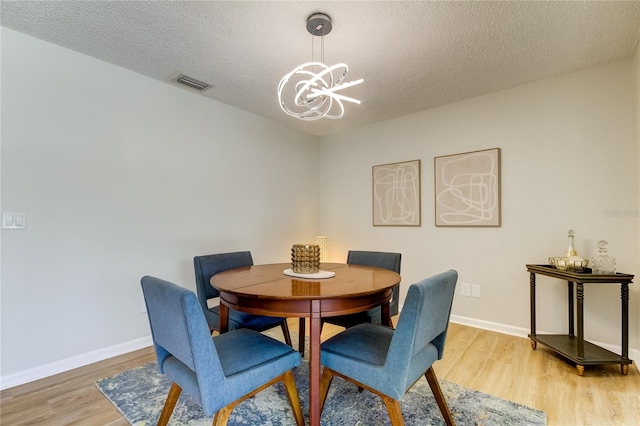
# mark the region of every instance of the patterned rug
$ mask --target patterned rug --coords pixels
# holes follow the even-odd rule
[[[133,426],[156,425],[171,383],[158,372],[156,363],[150,363],[98,381],[96,385]],[[475,391],[468,390],[458,385],[440,380],[441,386],[455,421],[458,426],[471,425],[546,425],[546,413],[541,411]],[[367,391],[359,392],[356,386],[337,377],[333,380],[321,418],[322,425],[390,425],[389,418],[383,402],[378,396]],[[248,426],[265,425],[274,426],[295,424],[283,386],[277,384],[238,405],[232,413],[228,425],[233,426],[244,425]],[[404,397],[401,403],[404,420],[407,425],[440,425],[445,424],[426,379],[423,376]],[[211,425],[213,419],[205,417],[199,405],[183,392],[168,424],[175,426],[192,426]],[[308,424],[308,363],[304,362],[294,372],[303,412]]]

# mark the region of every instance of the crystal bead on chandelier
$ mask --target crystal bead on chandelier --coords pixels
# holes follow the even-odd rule
[[[321,62],[307,62],[295,68],[289,73],[283,77],[278,86],[278,102],[283,111],[289,115],[302,120],[310,121],[322,118],[339,119],[344,115],[344,107],[343,102],[349,102],[360,104],[360,100],[343,95],[337,92],[364,82],[362,78],[354,81],[344,82],[348,69],[347,64],[341,63],[330,66],[324,65],[324,35],[329,34],[332,28],[330,17],[324,14],[318,13],[310,16],[307,21],[307,29],[313,36],[321,36]],[[285,103],[285,97],[288,101],[291,97],[291,103]]]

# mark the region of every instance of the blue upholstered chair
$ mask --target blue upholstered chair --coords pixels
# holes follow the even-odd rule
[[[284,384],[298,426],[304,425],[298,394],[291,369],[301,364],[300,354],[281,342],[249,329],[238,329],[212,338],[203,313],[195,294],[191,291],[161,279],[145,276],[141,281],[160,373],[164,374],[173,382],[157,425],[166,425],[183,389],[192,397],[201,404],[206,415],[214,417],[213,425],[226,425],[231,412],[237,404],[279,381]]]
[[[378,267],[390,270],[400,274],[401,260],[401,253],[396,253],[369,251],[348,251],[347,264],[351,264]],[[381,315],[381,308],[379,306],[364,312],[333,317],[323,318],[323,323],[325,322],[348,328],[361,323],[371,323],[376,325],[380,325],[382,320]],[[393,288],[392,298],[390,302],[390,316],[394,316],[398,314],[399,304],[399,285]]]
[[[227,270],[254,265],[250,250],[240,252],[226,253],[198,256],[194,257],[194,267],[198,300],[207,320],[210,330],[220,330],[220,319],[219,306],[208,307],[208,300],[219,297],[219,292],[210,284],[210,280],[213,275]],[[280,325],[286,343],[291,346],[291,337],[286,319],[278,317],[272,317],[249,314],[229,309],[229,330],[241,328],[247,328],[261,332]]]
[[[321,406],[323,406],[333,377],[338,376],[354,383],[358,386],[377,394],[382,398],[388,410],[392,425],[404,425],[400,404],[400,400],[406,392],[421,376],[425,375],[447,425],[453,425],[454,422],[432,366],[435,361],[443,357],[444,346],[447,333],[454,291],[458,275],[456,271],[450,270],[419,282],[410,286],[396,329],[364,323],[350,328],[324,342],[321,348],[321,362],[324,367],[320,386]]]

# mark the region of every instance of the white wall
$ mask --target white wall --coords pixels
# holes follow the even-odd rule
[[[330,237],[332,260],[342,260],[348,249],[374,249],[402,252],[403,298],[410,283],[452,267],[460,271],[459,281],[481,285],[481,298],[462,297],[457,290],[453,313],[456,320],[525,336],[529,330],[529,276],[524,265],[528,263],[546,264],[548,256],[561,256],[567,247],[567,230],[575,229],[577,254],[589,258],[597,253],[596,242],[603,238],[610,242],[610,255],[616,258],[619,271],[639,274],[639,149],[634,102],[632,61],[624,61],[544,80],[373,125],[322,139],[321,154],[322,203],[320,232]],[[498,228],[438,228],[434,227],[433,174],[433,157],[495,147],[502,149],[502,226]],[[422,160],[422,227],[372,227],[371,166],[415,159]],[[585,335],[589,340],[620,348],[620,299],[619,286],[588,286],[585,292]],[[538,331],[567,333],[566,283],[546,277],[538,277]],[[638,284],[631,285],[630,343],[637,357],[640,346]]]
[[[294,132],[277,124],[161,82],[4,28],[2,32],[2,211],[27,213],[27,231],[2,231],[2,387],[7,387],[101,358],[150,344],[147,316],[142,312],[139,279],[149,273],[195,289],[192,256],[223,251],[251,250],[256,263],[289,260],[290,243],[313,238],[317,221],[317,139]]]

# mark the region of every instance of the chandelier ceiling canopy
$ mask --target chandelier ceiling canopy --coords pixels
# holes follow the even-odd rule
[[[350,102],[360,104],[359,100],[344,95],[338,92],[363,82],[362,78],[354,81],[344,82],[349,68],[345,63],[340,63],[330,66],[324,65],[324,36],[331,32],[332,26],[329,16],[321,13],[317,13],[310,16],[307,20],[307,30],[312,36],[321,38],[321,56],[320,61],[313,61],[313,47],[312,51],[312,61],[299,65],[282,78],[278,86],[278,101],[280,106],[285,113],[299,119],[309,121],[316,120],[321,118],[340,119],[344,113],[344,102]]]

